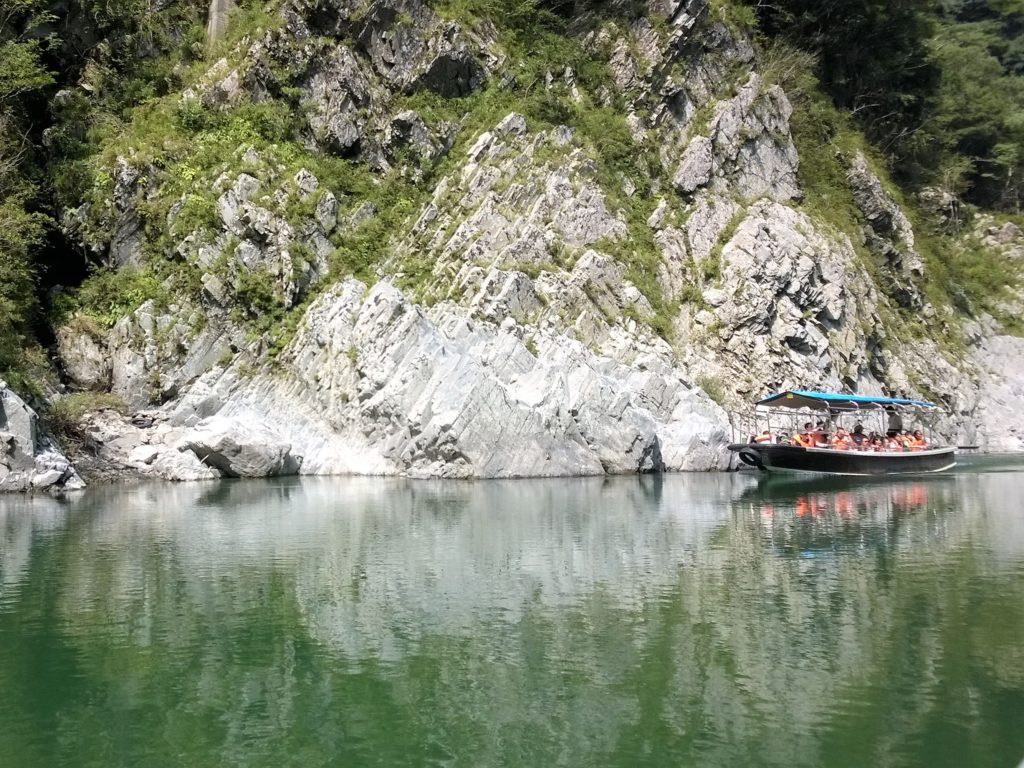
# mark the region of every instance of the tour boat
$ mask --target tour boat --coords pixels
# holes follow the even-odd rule
[[[728,446],[745,463],[767,472],[786,472],[868,476],[931,473],[945,471],[956,465],[956,446],[938,445],[928,441],[924,448],[902,451],[879,451],[835,447],[829,443],[807,447],[777,440],[772,428],[772,419],[786,438],[798,430],[800,422],[821,423],[826,437],[835,429],[843,428],[850,432],[850,421],[863,422],[866,429],[875,420],[889,423],[879,431],[884,436],[895,422],[901,430],[904,416],[917,419],[915,427],[924,430],[930,417],[943,412],[935,403],[918,400],[792,390],[787,390],[766,397],[755,404],[753,420],[739,421],[739,428],[753,424],[748,442],[734,442]],[[760,424],[767,424],[767,430],[757,430]],[[738,424],[733,418],[734,434]]]

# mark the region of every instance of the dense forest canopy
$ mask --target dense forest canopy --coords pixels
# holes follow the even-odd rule
[[[102,136],[116,135],[138,106],[183,88],[185,71],[207,55],[203,41],[205,0],[148,0],[0,0],[0,329],[0,375],[10,378],[27,367],[38,331],[44,328],[41,297],[51,285],[81,281],[86,257],[62,239],[56,224],[64,210],[79,205],[95,178],[91,159],[99,150]],[[934,185],[979,208],[1018,213],[1024,200],[1024,0],[747,0],[716,0],[711,5],[750,25],[765,49],[778,42],[800,50],[816,63],[818,80],[838,110],[850,115],[889,164],[894,178],[910,193]],[[546,19],[550,28],[563,28],[564,22],[615,5],[639,14],[645,5],[637,0],[489,0],[486,6],[508,26],[519,18]],[[251,14],[263,8],[260,0],[239,4]]]
[[[897,178],[911,189],[935,184],[980,206],[1018,212],[1024,199],[1024,3],[1019,0],[945,0],[938,5],[930,0],[759,0],[756,5],[761,34],[770,39],[782,39],[817,56],[820,80],[837,106],[853,114],[868,136],[887,157]]]

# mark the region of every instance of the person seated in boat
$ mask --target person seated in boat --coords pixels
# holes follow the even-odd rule
[[[838,450],[847,450],[851,448],[853,444],[850,435],[846,431],[846,430],[840,427],[836,429],[835,433],[831,440],[831,448]]]
[[[828,447],[830,443],[830,434],[828,422],[822,420],[817,422],[815,426],[813,436],[817,447]]]
[[[864,434],[864,428],[861,423],[857,423],[854,427],[850,437],[854,447],[858,449],[863,449],[867,447],[868,439],[867,435]]]
[[[769,430],[765,429],[758,434],[752,436],[751,443],[760,444],[771,443],[773,440],[772,436]]]
[[[904,442],[907,450],[916,451],[923,450],[926,446],[923,433],[920,429],[917,429],[912,432],[908,430],[904,434]]]
[[[883,437],[879,433],[871,432],[869,449],[876,452],[880,452],[886,449],[883,441]]]
[[[794,431],[791,438],[791,444],[806,448],[814,447],[815,443],[814,434],[814,428],[812,422],[806,422],[803,427],[803,431]]]

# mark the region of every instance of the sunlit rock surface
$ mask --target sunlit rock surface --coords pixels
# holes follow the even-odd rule
[[[513,110],[439,120],[423,104],[503,89],[541,88],[583,109],[582,82],[572,69],[548,73],[535,84],[516,83],[496,27],[447,19],[419,0],[290,2],[280,8],[280,25],[256,35],[215,63],[180,99],[183,108],[223,109],[282,97],[300,99],[307,150],[348,160],[383,184],[389,173],[424,184],[410,212],[370,247],[378,253],[359,281],[331,264],[336,252],[381,215],[377,199],[362,199],[305,167],[285,173],[271,146],[238,145],[198,198],[209,210],[195,226],[196,194],[182,195],[159,167],[123,154],[111,161],[112,197],[103,210],[83,206],[65,217],[66,232],[115,266],[143,260],[141,215],[170,188],[165,255],[199,286],[194,293],[143,304],[103,333],[73,321],[58,331],[58,350],[69,384],[75,389],[111,389],[141,416],[96,426],[96,455],[109,470],[185,480],[235,472],[225,460],[206,464],[198,435],[215,433],[237,446],[258,444],[283,460],[251,462],[269,472],[392,474],[420,477],[495,477],[629,473],[728,468],[731,432],[726,412],[787,386],[928,397],[947,404],[951,413],[934,426],[943,439],[1016,451],[1021,445],[1020,345],[992,323],[966,323],[952,306],[935,306],[924,299],[927,276],[911,222],[862,153],[845,158],[849,198],[864,226],[843,232],[805,200],[785,83],[773,83],[749,40],[710,3],[650,1],[645,13],[594,28],[582,44],[607,53],[609,81],[589,97],[596,108],[618,110],[638,151],[611,170],[592,137],[553,118],[544,125]],[[262,312],[241,301],[248,292],[289,312],[288,330],[252,331]],[[1013,226],[985,228],[981,242],[1018,259],[1023,235]],[[920,318],[922,331],[901,327],[900,312]]]

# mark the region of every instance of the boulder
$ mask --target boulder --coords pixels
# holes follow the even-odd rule
[[[37,414],[19,396],[0,381],[0,491],[53,490],[77,490],[85,485],[57,445],[39,429]]]
[[[424,71],[419,77],[416,84],[445,98],[457,98],[465,96],[476,90],[484,83],[486,76],[484,69],[468,49],[451,47],[438,53],[426,66]]]
[[[34,489],[43,489],[54,485],[62,479],[64,473],[55,469],[49,469],[34,475],[32,479],[31,484]]]
[[[192,452],[203,463],[218,470],[228,477],[262,477],[297,474],[302,458],[291,454],[291,445],[269,430],[259,428],[245,427],[216,420],[185,438],[181,446]]]
[[[313,135],[319,143],[335,152],[343,155],[350,154],[358,145],[365,120],[361,113],[370,102],[370,86],[355,57],[346,46],[333,46],[327,57],[317,63],[305,87],[309,94],[307,98],[309,105],[308,119]]]
[[[712,141],[706,137],[697,135],[691,142],[684,153],[673,179],[673,184],[680,192],[687,194],[706,184],[710,181],[713,169]]]
[[[57,329],[57,348],[63,371],[73,389],[102,392],[108,390],[111,384],[111,360],[107,345],[105,332],[81,318]]]
[[[181,451],[173,449],[161,450],[149,465],[149,474],[162,479],[174,481],[191,481],[217,479],[223,476],[221,472],[214,468],[203,463],[195,454],[188,450]]]

